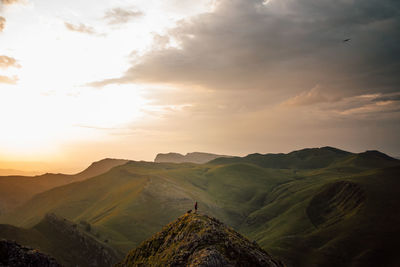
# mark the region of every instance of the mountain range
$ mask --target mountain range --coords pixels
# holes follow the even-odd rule
[[[208,153],[200,152],[196,152],[188,153],[185,155],[180,154],[180,153],[171,152],[169,153],[159,153],[154,160],[154,162],[165,163],[184,163],[186,162],[202,164],[206,163],[217,158],[224,157],[230,157],[232,156],[221,155]]]
[[[126,163],[128,160],[114,159],[104,159],[93,163],[87,168],[81,172],[74,175],[59,174],[47,173],[42,175],[32,176],[0,176],[0,214],[5,213],[24,203],[37,193],[43,192],[52,188],[75,182],[84,180],[88,178],[96,176],[107,171],[116,166]]]
[[[396,245],[400,237],[400,199],[398,195],[400,168],[400,161],[377,151],[368,151],[361,153],[353,153],[329,147],[300,150],[285,154],[251,154],[245,157],[216,158],[204,164],[186,163],[169,163],[128,161],[96,176],[50,189],[37,194],[18,207],[0,217],[1,223],[29,229],[40,223],[48,213],[53,213],[77,224],[82,221],[88,222],[102,238],[108,240],[107,245],[119,255],[126,253],[157,232],[165,225],[185,213],[197,201],[201,212],[222,221],[263,248],[288,266],[398,266],[400,262],[396,256]],[[0,239],[4,233],[0,230]]]

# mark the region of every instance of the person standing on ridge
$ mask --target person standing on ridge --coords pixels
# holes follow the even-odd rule
[[[195,213],[197,213],[198,205],[197,200],[195,203],[194,209],[195,207]]]

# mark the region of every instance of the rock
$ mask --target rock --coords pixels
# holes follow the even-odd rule
[[[208,267],[231,266],[260,266],[281,267],[283,264],[269,255],[269,254],[259,247],[257,243],[252,242],[214,218],[205,215],[197,214],[185,214],[164,227],[161,231],[130,252],[123,261],[115,266],[199,266]]]
[[[27,266],[32,267],[61,267],[61,265],[57,263],[55,259],[34,249],[24,247],[13,241],[4,240],[0,240],[0,267],[23,267]]]

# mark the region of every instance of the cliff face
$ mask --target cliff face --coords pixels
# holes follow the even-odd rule
[[[20,267],[24,266],[37,267],[61,267],[61,265],[57,263],[55,259],[49,256],[39,252],[36,250],[22,246],[13,241],[0,240],[0,266],[9,267],[7,266],[14,267]]]
[[[216,266],[268,266],[275,267],[284,266],[280,262],[274,259],[254,242],[252,242],[214,218],[205,215],[195,214],[185,214],[166,226],[159,232],[135,249],[131,251],[121,263],[116,266]]]

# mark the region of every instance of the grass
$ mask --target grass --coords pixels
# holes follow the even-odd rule
[[[264,248],[289,264],[293,263],[297,266],[335,266],[358,265],[379,260],[388,266],[398,263],[394,254],[395,242],[400,236],[400,203],[398,195],[400,166],[398,161],[376,152],[354,154],[328,147],[326,148],[301,150],[287,154],[265,155],[255,154],[242,158],[221,158],[202,165],[188,163],[180,164],[166,163],[132,162],[116,167],[105,173],[87,180],[56,188],[37,195],[14,213],[2,220],[19,226],[32,227],[48,212],[53,212],[76,222],[84,220],[92,224],[115,249],[126,252],[162,228],[166,224],[193,207],[194,201],[198,201],[202,211],[219,219],[258,243]]]
[[[64,266],[93,266],[93,262],[96,261],[97,266],[109,266],[114,263],[122,257],[122,255],[110,247],[107,244],[96,239],[94,235],[98,229],[91,228],[90,233],[85,225],[73,223],[62,218],[45,216],[47,217],[31,228],[20,228],[9,225],[0,225],[0,238],[2,238],[14,240],[23,245],[37,249],[56,258],[58,262]]]

